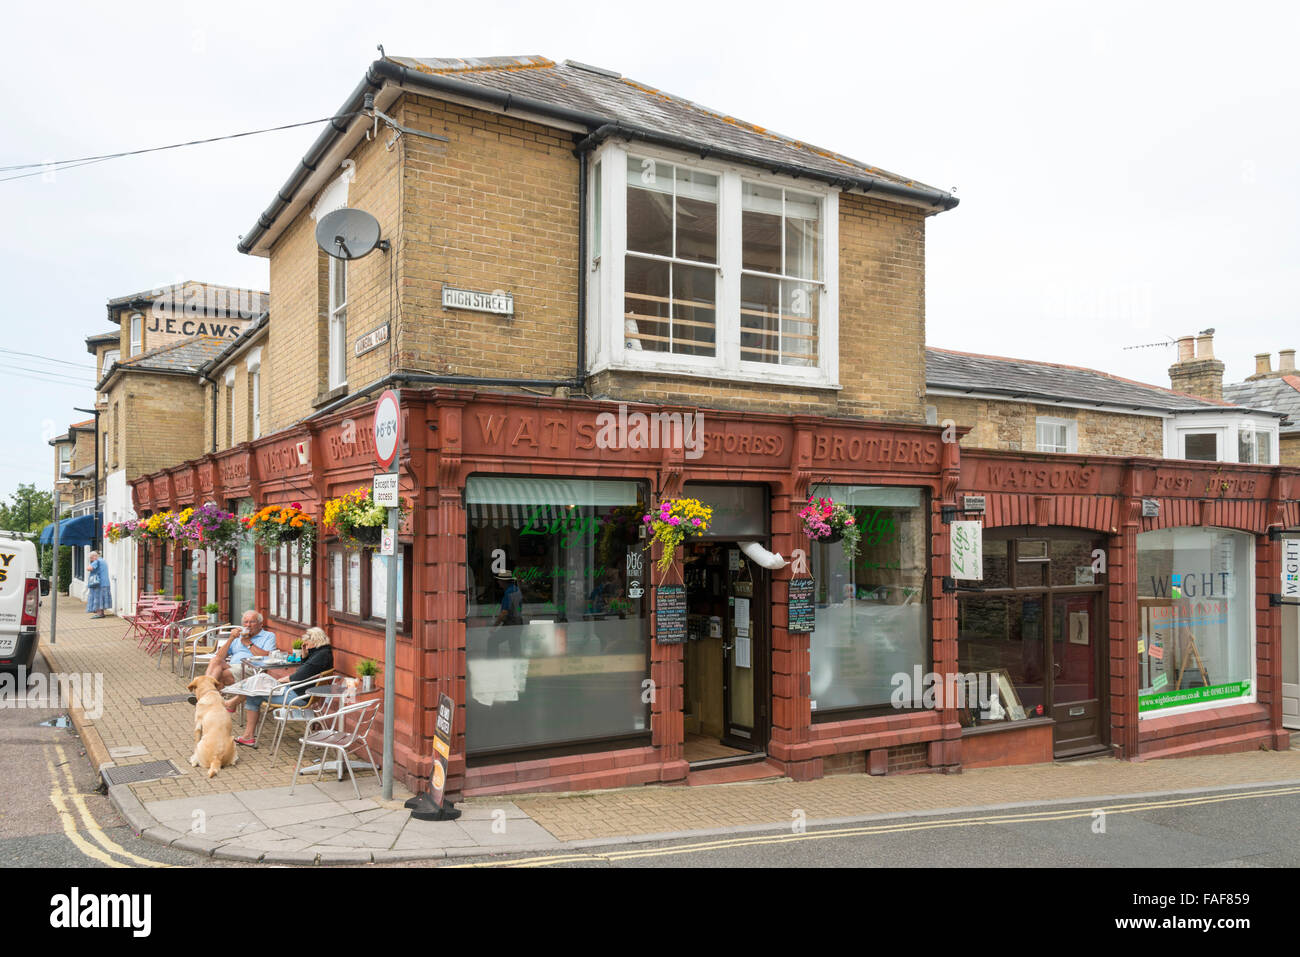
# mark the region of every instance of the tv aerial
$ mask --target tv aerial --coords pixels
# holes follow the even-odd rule
[[[319,220],[315,232],[315,238],[319,247],[334,259],[349,260],[362,258],[378,247],[388,252],[390,245],[389,241],[380,237],[380,225],[376,218],[364,210],[348,208],[341,208],[328,213]]]

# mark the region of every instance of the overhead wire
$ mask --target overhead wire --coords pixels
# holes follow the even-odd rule
[[[137,149],[49,162],[17,164],[0,166],[0,172],[28,171],[17,175],[0,178],[0,183],[53,172],[57,172],[116,159],[196,145],[200,145],[297,128],[315,124],[351,118],[359,115],[360,111],[353,112],[255,130],[193,140],[161,146]]]

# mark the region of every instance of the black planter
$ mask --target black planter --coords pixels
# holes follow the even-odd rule
[[[837,531],[833,531],[830,535],[820,540],[821,541],[828,544],[835,544],[842,541],[842,534]]]
[[[297,540],[301,537],[303,530],[300,526],[295,528],[285,528],[280,533],[279,539],[281,543],[293,542]]]
[[[352,531],[352,536],[360,543],[364,545],[378,545],[381,541],[383,526],[355,526]]]

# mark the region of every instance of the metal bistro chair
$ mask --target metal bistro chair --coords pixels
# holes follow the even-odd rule
[[[192,630],[201,620],[206,620],[206,615],[192,615],[169,623],[164,629],[162,638],[159,644],[158,661],[157,666],[160,670],[163,656],[169,648],[171,652],[171,670],[175,672],[178,647],[185,639],[181,633],[187,628]]]
[[[142,617],[139,622],[140,640],[137,647],[143,647],[147,655],[152,655],[158,648],[168,625],[182,616],[180,604],[172,601],[159,601],[152,606],[147,617]]]
[[[379,774],[379,766],[370,750],[366,739],[383,699],[375,699],[345,707],[331,713],[309,720],[306,724],[300,746],[300,750],[289,792],[293,793],[306,749],[311,746],[324,749],[317,780],[321,781],[325,768],[325,758],[331,750],[338,752],[340,760],[347,769],[358,800],[360,795],[348,753],[349,748],[359,745],[364,749],[370,764]],[[348,718],[353,718],[352,728],[347,729]]]
[[[191,636],[186,640],[189,646],[180,648],[181,667],[182,673],[184,658],[188,654],[191,658],[191,670],[189,678],[193,680],[197,673],[197,665],[202,662],[205,666],[213,660],[221,644],[237,626],[230,624],[226,624],[210,628]],[[200,647],[208,650],[200,652]]]
[[[160,599],[158,595],[141,595],[137,597],[135,614],[121,615],[122,620],[126,621],[130,626],[123,636],[124,640],[135,636],[139,636],[141,632],[141,623],[146,620],[152,620],[152,608]]]
[[[334,705],[342,699],[327,698],[322,705],[314,705],[311,688],[319,684],[333,683],[338,678],[332,668],[314,677],[282,686],[283,690],[288,692],[282,704],[267,702],[257,727],[257,739],[261,741],[261,731],[269,719],[277,724],[271,757],[274,762],[288,725],[292,722],[305,722],[334,715]]]

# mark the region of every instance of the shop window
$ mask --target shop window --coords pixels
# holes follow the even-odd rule
[[[239,621],[244,612],[255,608],[255,547],[251,540],[244,540],[239,544],[234,563],[230,570],[230,614],[233,621]],[[236,501],[230,511],[238,515],[253,512],[253,503],[251,497]]]
[[[1150,717],[1181,710],[1254,700],[1255,618],[1254,539],[1248,534],[1219,528],[1171,528],[1138,534],[1137,588],[1140,620],[1139,651],[1139,717]]]
[[[302,625],[311,625],[314,618],[312,607],[312,564],[301,559],[310,557],[306,549],[299,551],[299,542],[290,542],[268,551],[269,588],[268,607],[269,616]]]
[[[386,624],[386,571],[384,557],[373,550],[360,548],[348,548],[338,544],[329,546],[328,555],[329,581],[329,607],[334,616],[381,627]],[[398,564],[399,584],[395,619],[399,631],[409,632],[406,612],[410,602],[411,580],[409,571],[411,566],[411,545],[403,545],[399,547]]]
[[[915,667],[930,670],[929,609],[926,593],[928,553],[928,521],[923,492],[916,489],[855,486],[822,487],[814,490],[814,497],[828,497],[851,507],[862,533],[856,558],[850,561],[842,543],[808,542],[816,591],[815,629],[810,637],[811,663],[811,695],[815,717],[823,719],[831,712],[890,706],[895,687],[894,676],[903,673],[911,682]]]
[[[471,756],[646,736],[649,728],[649,706],[644,687],[648,668],[648,556],[640,531],[647,502],[647,486],[639,482],[479,477],[467,482],[467,746]]]

